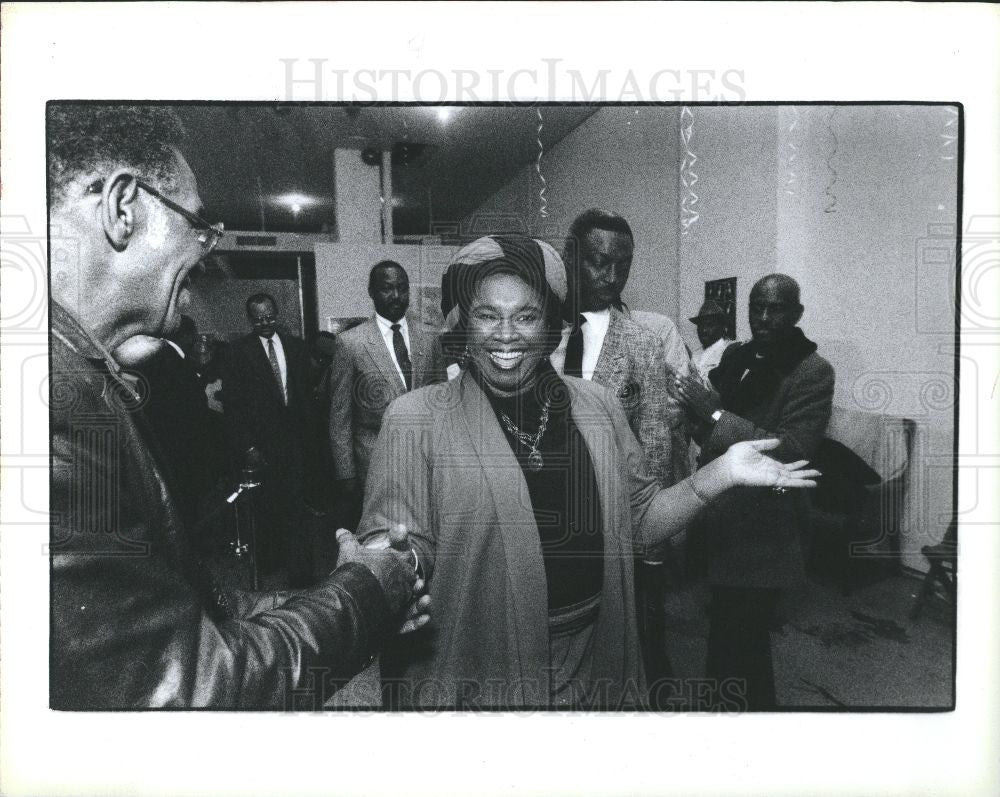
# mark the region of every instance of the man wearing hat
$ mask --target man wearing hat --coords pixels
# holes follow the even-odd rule
[[[703,351],[695,360],[695,364],[703,380],[707,383],[709,372],[718,365],[725,350],[734,340],[726,336],[726,314],[720,305],[714,300],[707,299],[703,303],[697,315],[688,319],[697,326],[697,335]]]

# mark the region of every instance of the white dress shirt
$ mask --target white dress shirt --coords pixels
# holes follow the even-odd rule
[[[586,311],[581,313],[588,321],[582,326],[583,338],[583,348],[581,372],[582,378],[586,380],[592,380],[610,323],[610,309],[599,311]],[[552,364],[559,374],[564,374],[566,350],[572,327],[564,323],[560,344],[550,358]]]
[[[610,309],[598,311],[586,311],[581,314],[587,319],[587,323],[582,326],[583,338],[583,351],[581,373],[583,379],[592,380],[603,346],[604,340],[610,325]]]
[[[286,396],[288,395],[287,384],[287,365],[282,343],[278,334],[274,333],[271,338],[258,336],[264,349],[265,357],[270,361],[268,350],[268,344],[269,340],[274,342],[274,347],[278,363],[281,376],[283,390]]]
[[[698,357],[696,364],[699,373],[704,381],[708,384],[708,375],[711,370],[717,367],[726,348],[736,341],[722,337],[702,352]]]
[[[375,313],[375,318],[376,322],[392,361],[395,365],[401,380],[405,385],[405,380],[402,369],[396,358],[395,350],[393,342],[393,332],[391,328],[393,323],[398,323],[412,366],[412,351],[408,331],[408,325],[405,316],[397,322],[392,322]]]

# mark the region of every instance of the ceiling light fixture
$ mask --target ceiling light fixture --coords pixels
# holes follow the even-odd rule
[[[436,114],[438,119],[442,124],[446,124],[450,119],[454,111],[454,108],[445,106],[436,108]]]
[[[298,216],[304,208],[320,203],[317,198],[294,192],[289,193],[274,197],[274,202],[289,209],[293,215]]]

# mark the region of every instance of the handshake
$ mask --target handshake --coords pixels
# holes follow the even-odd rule
[[[336,536],[339,547],[338,566],[353,562],[363,565],[373,573],[380,583],[391,613],[403,620],[398,632],[402,634],[413,632],[429,622],[431,598],[426,592],[426,582],[419,576],[417,555],[409,543],[405,525],[398,524],[362,546],[352,533],[345,529],[337,529]]]

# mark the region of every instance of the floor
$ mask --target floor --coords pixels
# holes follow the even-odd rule
[[[950,607],[939,594],[927,602],[919,620],[908,617],[922,582],[916,575],[897,575],[856,590],[846,598],[836,587],[813,581],[788,596],[783,605],[784,626],[772,634],[777,698],[782,709],[849,709],[948,708],[953,705],[953,630]],[[668,651],[677,678],[697,678],[703,674],[707,633],[707,587],[698,584],[675,591],[667,597]]]
[[[787,597],[780,610],[785,623],[772,636],[778,704],[782,709],[947,709],[953,705],[953,636],[952,609],[942,594],[931,596],[919,620],[910,620],[910,612],[922,582],[918,574],[892,575],[856,589],[847,597],[836,586],[813,580]],[[697,679],[703,677],[707,634],[707,587],[700,582],[671,590],[665,599],[668,625],[668,653],[676,678]],[[329,706],[373,707],[379,704],[377,663],[334,697]],[[336,559],[334,546],[318,546],[316,558],[331,570]],[[280,574],[261,585],[264,589],[282,587]]]

